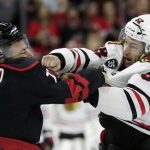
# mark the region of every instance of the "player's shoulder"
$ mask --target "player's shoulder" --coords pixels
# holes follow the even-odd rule
[[[105,45],[107,52],[107,57],[104,63],[105,70],[107,70],[106,72],[109,70],[111,70],[112,73],[113,71],[118,69],[121,64],[123,55],[123,46],[122,42],[116,41],[108,41]]]
[[[123,47],[123,45],[122,41],[109,41],[105,43],[105,46],[107,50],[109,50],[114,51],[112,50],[117,51],[122,51]]]

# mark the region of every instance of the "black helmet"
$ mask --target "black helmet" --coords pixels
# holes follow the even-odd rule
[[[5,56],[6,49],[11,45],[11,43],[24,39],[24,38],[23,34],[19,32],[18,28],[10,23],[4,22],[0,22],[0,58],[4,58]]]
[[[4,22],[0,22],[0,46],[10,45],[12,42],[20,40],[23,38],[22,34],[20,33],[16,26],[15,26],[10,23]]]

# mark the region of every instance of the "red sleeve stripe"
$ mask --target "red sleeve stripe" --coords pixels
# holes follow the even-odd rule
[[[150,106],[150,97],[142,90],[136,86],[132,84],[127,84],[127,87],[129,87],[137,91],[138,91],[138,93],[142,94],[147,100]]]
[[[81,64],[81,59],[79,54],[77,50],[73,49],[77,54],[78,55],[76,67],[74,71],[75,73],[80,66]]]
[[[133,122],[137,124],[137,125],[146,129],[150,130],[150,126],[143,123],[139,122],[135,120],[132,120]]]
[[[35,61],[34,63],[26,67],[22,68],[18,68],[5,64],[0,64],[0,68],[1,66],[12,70],[14,70],[19,72],[23,72],[31,69],[37,65],[38,63],[38,61]]]
[[[134,94],[139,104],[141,109],[142,115],[145,114],[146,111],[145,106],[141,97],[139,94],[137,94],[139,93],[134,90],[130,88],[130,89]]]
[[[128,91],[124,89],[124,92],[126,96],[131,110],[133,119],[137,118],[137,112],[135,106],[131,97],[131,96]]]

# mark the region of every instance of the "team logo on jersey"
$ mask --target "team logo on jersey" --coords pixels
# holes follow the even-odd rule
[[[115,59],[109,59],[111,60],[107,60],[105,63],[105,66],[111,69],[116,69],[118,65],[118,61]]]
[[[145,56],[140,59],[140,62],[150,62],[150,55],[146,56]]]
[[[141,22],[144,22],[144,20],[140,18],[139,18],[135,20],[139,25]]]

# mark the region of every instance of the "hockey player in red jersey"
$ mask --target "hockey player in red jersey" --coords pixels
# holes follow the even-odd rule
[[[31,49],[27,41],[27,38],[18,31],[17,27],[10,23],[0,22],[0,99],[1,103],[0,108],[0,149],[7,150],[37,150],[41,149],[36,145],[38,143],[41,131],[43,119],[40,107],[41,104],[61,104],[78,102],[94,93],[97,88],[101,86],[104,82],[104,77],[100,70],[94,69],[90,69],[84,70],[74,74],[69,78],[64,81],[59,81],[59,80],[53,71],[49,71],[44,67],[41,64],[38,60],[35,60],[31,52]],[[90,78],[92,74],[93,78]]]
[[[105,46],[94,52],[85,48],[59,49],[54,50],[48,55],[43,57],[42,63],[49,68],[53,69],[59,73],[66,72],[74,72],[78,71],[83,68],[97,68],[101,67],[106,74],[105,79],[107,86],[100,87],[88,100],[93,106],[100,110],[99,119],[101,124],[105,129],[101,135],[101,139],[100,150],[149,150],[150,148],[150,90],[150,46],[150,14],[146,14],[134,18],[126,24],[124,31],[125,35],[123,41],[119,42],[107,42]],[[57,56],[57,60],[50,60],[51,55]],[[97,98],[97,103],[94,104],[92,100]]]

